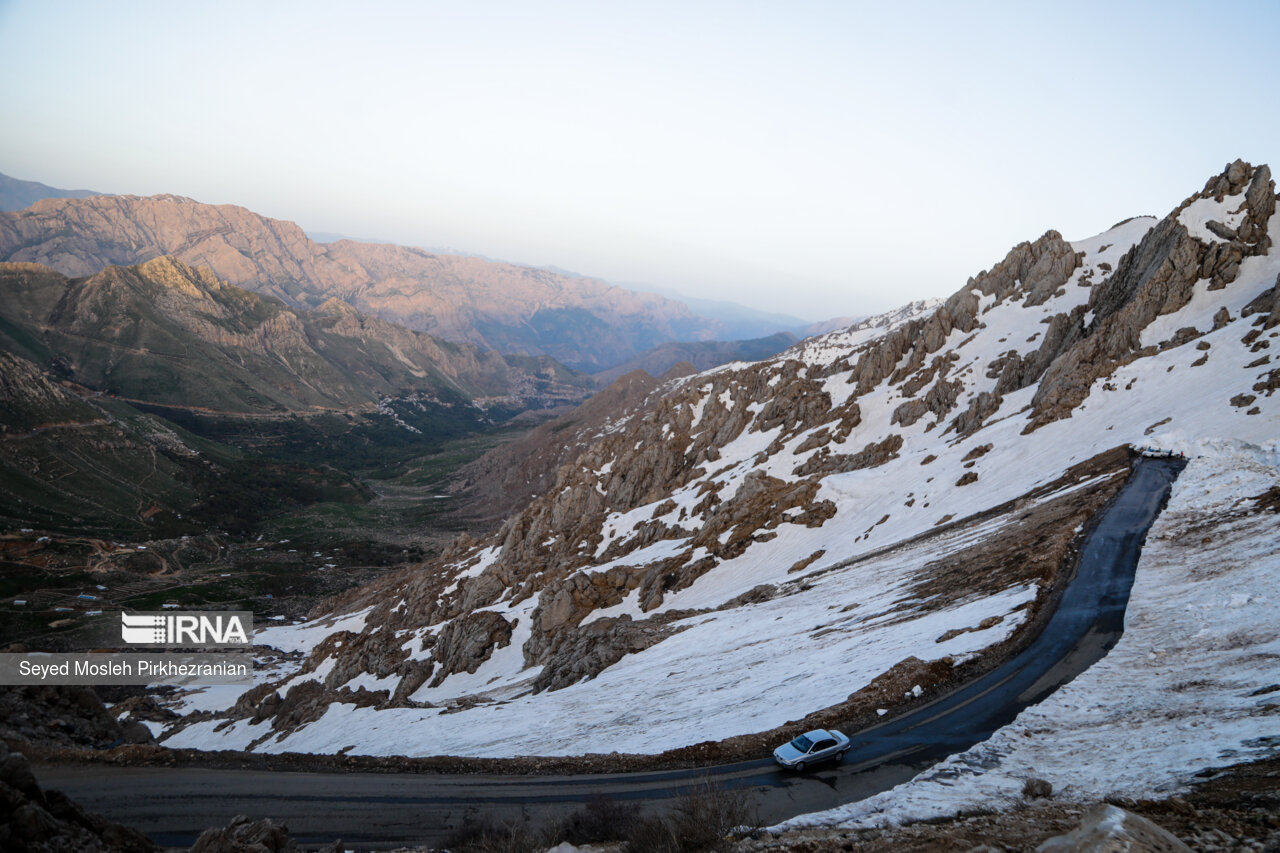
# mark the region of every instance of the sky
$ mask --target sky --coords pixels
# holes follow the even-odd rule
[[[816,319],[879,312],[918,298],[949,295],[1020,242],[1055,228],[1069,239],[1085,238],[1135,214],[1165,214],[1236,157],[1280,166],[1280,111],[1278,107],[1280,3],[1112,3],[606,2],[87,2],[0,0],[0,173],[61,187],[136,194],[178,193],[208,203],[232,203],[318,231],[473,253]]]

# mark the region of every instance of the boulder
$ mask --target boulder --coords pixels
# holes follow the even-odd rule
[[[74,851],[113,851],[117,853],[155,853],[157,846],[140,833],[87,813],[60,791],[42,791],[31,772],[26,757],[0,746],[0,850],[26,853],[70,853]]]
[[[287,827],[268,819],[251,820],[247,815],[237,815],[226,827],[206,829],[192,847],[189,853],[294,853],[298,848],[288,833]]]
[[[1146,819],[1109,804],[1098,804],[1087,810],[1078,828],[1069,833],[1049,839],[1036,848],[1037,853],[1191,853],[1191,849],[1174,835]]]

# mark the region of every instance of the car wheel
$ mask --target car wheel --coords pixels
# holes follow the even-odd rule
[[[836,762],[842,762],[845,754],[845,750],[841,750],[836,753],[835,758]]]
[[[794,767],[797,772],[803,772],[805,768],[805,762],[801,761],[801,762],[796,763]]]

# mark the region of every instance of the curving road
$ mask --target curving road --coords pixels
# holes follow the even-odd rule
[[[800,774],[782,771],[769,759],[697,770],[564,777],[347,773],[337,774],[179,768],[35,767],[41,785],[63,790],[84,807],[141,830],[163,845],[189,845],[204,827],[224,824],[239,813],[283,820],[301,842],[327,842],[339,837],[352,845],[367,848],[436,843],[467,820],[480,815],[499,820],[525,817],[534,821],[568,815],[594,795],[606,794],[618,800],[644,799],[658,809],[706,779],[749,791],[766,823],[855,801],[894,786],[947,756],[970,748],[1103,657],[1118,641],[1142,543],[1185,462],[1142,458],[1085,543],[1077,571],[1044,631],[1005,665],[900,717],[854,733],[846,761]]]

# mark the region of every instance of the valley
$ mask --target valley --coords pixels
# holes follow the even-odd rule
[[[88,537],[47,529],[13,530],[0,536],[0,646],[15,642],[50,650],[76,647],[93,614],[118,610],[157,610],[167,603],[189,609],[251,610],[264,624],[280,619],[301,620],[318,601],[439,553],[461,532],[480,532],[486,523],[446,491],[453,472],[487,451],[524,435],[531,427],[516,425],[443,443],[439,449],[345,479],[341,488],[320,489],[275,506],[262,506],[264,478],[259,464],[251,481],[259,502],[249,514],[243,506],[230,510],[235,532],[199,532],[199,525],[171,521],[187,534],[169,538]],[[299,490],[306,468],[276,463],[282,489]]]
[[[743,347],[671,344],[591,377],[544,354],[512,355],[407,329],[332,297],[238,286],[174,256],[68,275],[22,260],[0,265],[8,406],[1,449],[14,487],[2,511],[17,531],[0,539],[11,588],[5,641],[72,648],[92,609],[209,606],[252,610],[257,618],[254,685],[154,691],[111,699],[118,735],[56,736],[26,749],[78,797],[184,845],[199,828],[183,809],[208,810],[188,772],[221,766],[220,784],[267,786],[251,799],[310,811],[304,837],[326,838],[335,812],[265,792],[282,770],[315,774],[296,788],[303,802],[412,802],[433,829],[338,815],[368,845],[445,839],[474,821],[565,818],[600,791],[670,813],[698,783],[743,792],[775,831],[869,828],[1002,804],[1034,772],[1078,803],[1183,790],[1227,757],[1244,766],[1273,758],[1267,683],[1275,640],[1265,593],[1232,594],[1233,577],[1260,591],[1274,571],[1275,375],[1269,350],[1280,329],[1275,183],[1268,167],[1234,161],[1164,217],[1135,217],[1082,241],[1051,232],[1019,244],[945,300],[922,300],[742,362]],[[46,224],[57,210],[99,236],[107,212],[135,225],[139,210],[212,214],[188,199],[60,200],[15,221],[27,248],[53,253]],[[775,769],[772,746],[819,727],[839,727],[855,736],[847,764],[796,776]],[[1215,736],[1184,735],[1180,717],[1136,713],[1170,690],[1211,721]],[[1119,729],[1150,744],[1141,764],[1084,759]],[[126,810],[111,788],[158,793],[176,789],[160,824]],[[1107,726],[1080,722],[1112,692],[1130,697]],[[269,225],[317,270],[336,261]],[[1226,539],[1220,571],[1199,568],[1189,536],[1208,554]],[[218,213],[258,234],[264,221],[236,208]],[[1207,665],[1162,664],[1175,642]],[[227,265],[234,230],[208,251]],[[1217,617],[1227,598],[1235,629]]]
[[[1280,3],[1032,4],[407,2],[158,4],[0,0],[0,502],[0,853],[1280,853],[1280,176],[1280,112],[1267,108],[1267,81],[1280,80]]]

